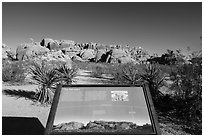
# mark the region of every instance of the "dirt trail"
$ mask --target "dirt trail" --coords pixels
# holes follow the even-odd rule
[[[15,96],[11,96],[3,94],[2,95],[2,116],[17,117],[37,117],[44,127],[46,126],[46,124],[50,109],[50,106],[43,106],[35,104],[31,100],[23,98],[24,97],[18,98]],[[90,77],[90,71],[80,70],[79,69],[78,75],[76,78],[76,82],[72,84],[100,84],[100,79],[98,78],[94,78]],[[10,86],[2,84],[2,91],[7,89],[8,90],[22,90],[27,92],[31,92],[36,90],[37,89],[37,85],[30,85],[14,86]]]
[[[91,72],[92,71],[83,70],[79,70],[78,75],[76,78],[76,82],[72,84],[102,84],[101,81],[102,80],[98,78],[94,78],[90,76]]]

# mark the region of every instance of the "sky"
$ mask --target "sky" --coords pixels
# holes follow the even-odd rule
[[[141,47],[147,50],[150,54],[155,53],[159,54],[166,52],[167,48],[173,50],[177,49],[186,50],[188,46],[193,50],[201,50],[202,22],[202,2],[188,3],[185,2],[181,3],[176,2],[172,3],[161,3],[157,2],[153,3],[148,2],[144,3],[133,2],[133,3],[122,2],[106,3],[99,2],[95,3],[85,2],[87,3],[73,3],[69,2],[65,3],[21,3],[23,2],[15,3],[4,3],[2,5],[2,43],[4,43],[14,50],[21,44],[27,42],[32,38],[37,42],[41,41],[44,38],[50,38],[58,40],[62,39],[71,40],[81,43],[91,42],[109,45],[125,45]]]

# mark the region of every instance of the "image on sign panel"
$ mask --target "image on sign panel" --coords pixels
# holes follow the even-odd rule
[[[65,87],[67,88],[62,88],[56,113],[53,125],[52,132],[65,132],[69,133],[79,132],[83,133],[88,132],[105,132],[116,133],[125,132],[137,134],[150,134],[154,133],[154,132],[150,118],[142,87]]]

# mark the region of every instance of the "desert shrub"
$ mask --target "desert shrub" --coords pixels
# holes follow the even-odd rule
[[[117,67],[116,66],[114,71],[112,71],[112,75],[114,76],[113,83],[116,84],[122,84],[135,85],[144,83],[148,83],[152,97],[154,102],[159,102],[160,97],[164,95],[161,93],[163,92],[159,91],[160,87],[164,86],[164,80],[166,76],[166,75],[160,68],[158,64],[140,64],[140,65],[129,63],[127,64],[121,64],[121,65]]]
[[[33,62],[30,68],[30,69],[29,73],[31,74],[31,78],[39,85],[39,87],[37,91],[36,96],[39,102],[43,104],[50,104],[52,101],[54,93],[54,89],[53,87],[56,83],[58,80],[58,78],[55,69],[51,68],[47,66],[46,67],[46,63],[42,61],[43,62]]]
[[[164,80],[166,76],[166,74],[162,72],[158,65],[159,64],[145,64],[145,65],[140,73],[140,75],[142,79],[143,82],[147,82],[149,86],[150,92],[152,96],[152,98],[155,103],[159,101],[160,96],[163,96],[162,92],[158,89],[160,89],[160,87],[164,86]]]
[[[58,81],[61,81],[63,85],[63,83],[64,83],[68,85],[70,85],[73,81],[74,83],[74,79],[77,75],[77,73],[78,67],[76,65],[72,65],[72,67],[67,66],[64,62],[63,64],[61,64],[57,69],[56,67],[57,78],[58,76]]]
[[[96,67],[98,63],[90,62],[85,62],[77,61],[73,61],[74,64],[80,69],[91,71],[92,71],[92,69]]]
[[[100,78],[102,76],[103,72],[103,68],[99,66],[97,66],[93,72],[92,70],[92,76],[95,77],[99,77]]]
[[[141,79],[137,66],[136,66],[132,64],[126,64],[122,66],[121,65],[121,70],[119,67],[119,70],[114,74],[114,78],[121,84],[124,83],[122,84],[127,84],[134,85],[139,84],[139,82]]]
[[[2,80],[5,82],[9,82],[11,83],[16,82],[20,83],[24,82],[25,76],[25,63],[21,61],[14,61],[16,62],[6,61],[8,62],[3,62],[2,69]]]
[[[106,67],[107,66],[100,64],[97,65],[92,68],[91,76],[94,77],[98,78],[102,77],[102,74],[104,74],[104,69],[105,71]]]
[[[129,64],[122,64],[111,67],[111,69],[107,69],[111,71],[109,73],[114,77],[112,81],[114,85],[115,84],[119,84],[122,85],[126,84],[131,85],[136,85],[140,83],[141,78],[139,74],[139,71],[140,67],[141,66],[137,65],[131,63],[127,63]]]
[[[188,127],[187,129],[194,134],[201,134],[202,128],[202,77],[202,61],[198,61],[194,62],[192,60],[192,64],[187,64],[179,65],[177,66],[177,70],[176,72],[171,74],[171,77],[172,75],[174,79],[173,85],[172,83],[171,89],[175,92],[174,96],[176,112],[178,117],[184,121]],[[202,60],[202,58],[199,59]],[[194,60],[196,59],[191,59]]]

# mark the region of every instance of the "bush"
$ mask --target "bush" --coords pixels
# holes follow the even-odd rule
[[[92,77],[101,78],[102,76],[103,73],[104,75],[104,69],[106,69],[105,66],[103,66],[99,64],[100,65],[97,65],[93,68],[92,69],[91,75]]]
[[[174,78],[174,82],[171,87],[171,89],[175,91],[174,98],[176,102],[175,106],[176,110],[177,116],[181,118],[185,123],[187,125],[191,128],[190,131],[196,134],[201,134],[202,128],[202,77],[202,67],[201,62],[196,62],[196,63],[180,65],[177,66],[177,72],[171,74]]]
[[[146,64],[144,68],[142,70],[140,75],[143,81],[148,83],[149,85],[150,92],[152,96],[152,98],[155,103],[159,100],[160,96],[163,96],[162,92],[159,91],[159,88],[163,86],[164,86],[164,80],[166,76],[165,73],[162,72],[158,65],[159,64]]]
[[[136,85],[140,83],[141,78],[139,74],[139,68],[138,66],[140,65],[135,65],[131,63],[127,63],[129,64],[122,64],[116,67],[115,70],[112,71],[112,74],[114,77],[113,81],[114,80],[116,84],[121,84]]]
[[[25,73],[25,66],[24,62],[20,61],[13,62],[7,61],[8,62],[3,62],[2,75],[2,80],[5,82],[9,82],[14,83],[12,82],[17,82],[19,83],[24,82],[25,76],[26,78]]]

